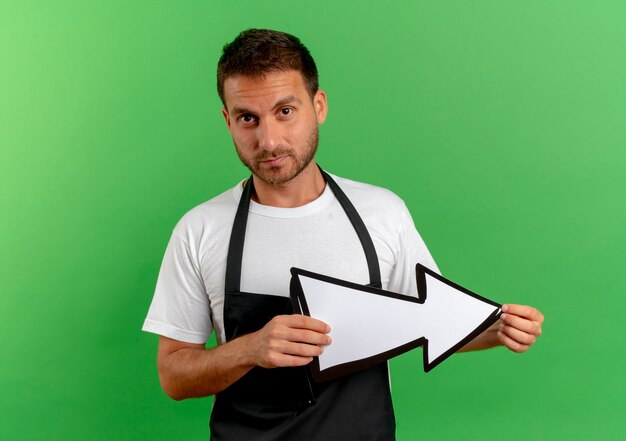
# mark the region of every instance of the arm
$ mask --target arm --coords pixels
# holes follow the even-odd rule
[[[302,315],[276,316],[265,326],[257,332],[242,336],[212,349],[205,349],[203,345],[183,342],[160,336],[157,362],[161,385],[165,392],[174,400],[212,395],[223,390],[232,384],[256,366],[267,368],[298,366],[306,365],[323,352],[323,346],[330,344],[329,326],[318,320]]]
[[[502,307],[503,314],[497,322],[473,340],[463,347],[460,351],[469,351],[487,349],[492,347],[504,345],[513,352],[521,353],[526,351],[534,344],[536,340],[542,333],[542,324],[544,320],[544,316],[537,310],[529,306],[509,304]]]

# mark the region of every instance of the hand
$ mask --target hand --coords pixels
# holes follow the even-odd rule
[[[265,368],[296,366],[302,366],[311,362],[315,356],[319,356],[323,351],[323,346],[330,344],[331,338],[327,335],[330,331],[330,327],[322,321],[303,315],[296,314],[276,316],[260,330],[252,334],[251,348],[254,353],[255,364]]]
[[[529,349],[534,343],[538,336],[542,334],[542,324],[544,320],[544,316],[537,310],[529,306],[509,304],[502,307],[503,314],[500,317],[500,323],[501,327],[497,334],[501,343],[514,352],[521,353]]]

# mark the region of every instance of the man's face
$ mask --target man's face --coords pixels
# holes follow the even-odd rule
[[[318,142],[318,127],[325,119],[327,110],[325,93],[319,89],[313,98],[308,93],[302,76],[298,71],[270,72],[262,77],[236,76],[227,78],[224,83],[224,91],[225,105],[222,111],[240,159],[252,172],[256,177],[269,184],[283,184],[291,180],[309,165],[315,154]]]

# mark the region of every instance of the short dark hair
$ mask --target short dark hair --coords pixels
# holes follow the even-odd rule
[[[302,74],[307,90],[312,98],[318,90],[318,72],[314,61],[308,50],[297,37],[283,32],[266,29],[249,29],[240,33],[232,42],[225,45],[218,63],[217,76],[217,89],[223,104],[225,104],[224,91],[224,82],[228,77],[240,75],[259,77],[271,72],[294,70],[298,71]]]

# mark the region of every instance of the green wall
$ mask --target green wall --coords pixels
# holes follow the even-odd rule
[[[422,373],[420,349],[399,357],[391,363],[399,440],[485,440],[621,439],[625,430],[624,291],[622,277],[626,239],[626,4],[622,1],[437,1],[351,2],[185,1],[0,1],[0,388],[0,432],[6,440],[128,440],[207,439],[211,399],[172,402],[159,388],[155,364],[156,336],[140,332],[170,231],[185,211],[229,187],[245,176],[222,120],[213,74],[221,46],[246,27],[278,28],[299,35],[315,56],[331,111],[321,133],[319,162],[333,173],[390,188],[405,199],[422,234],[445,275],[497,301],[536,305],[547,317],[539,344],[522,356],[501,349],[455,356],[429,374]]]

